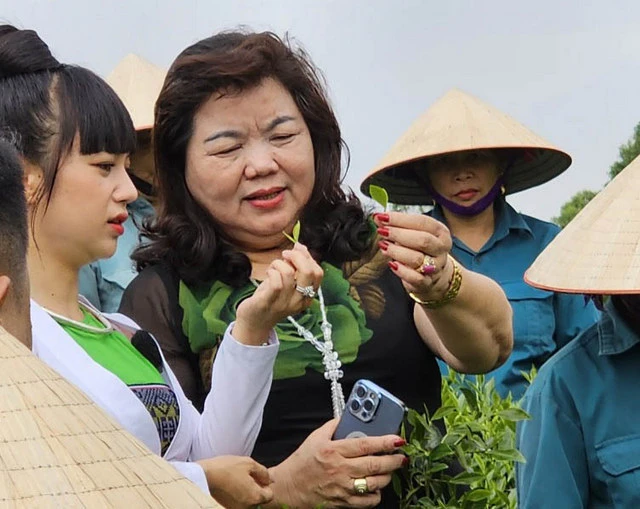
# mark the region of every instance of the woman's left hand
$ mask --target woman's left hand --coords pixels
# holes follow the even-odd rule
[[[394,212],[373,215],[378,229],[378,233],[381,237],[380,248],[391,259],[389,265],[393,272],[401,279],[405,289],[424,301],[441,299],[447,291],[453,272],[453,266],[448,257],[452,244],[451,234],[444,224],[426,215]]]
[[[313,258],[305,246],[298,243],[292,249],[283,251],[281,259],[276,259],[271,263],[266,272],[266,277],[257,288],[253,295],[241,302],[236,311],[236,319],[232,334],[235,339],[244,344],[255,345],[262,344],[276,324],[283,320],[288,316],[300,313],[310,306],[320,287],[324,273],[321,267]]]

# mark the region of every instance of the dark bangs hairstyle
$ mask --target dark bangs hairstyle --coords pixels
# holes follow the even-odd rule
[[[62,64],[52,55],[47,46],[33,30],[20,30],[10,25],[0,25],[0,128],[14,134],[19,153],[28,162],[42,169],[44,178],[33,205],[35,211],[44,198],[48,205],[59,167],[72,148],[77,135],[80,153],[85,154],[104,152],[115,154],[131,153],[135,150],[136,136],[132,121],[123,103],[105,81],[89,70],[81,67]]]
[[[214,93],[237,94],[257,86],[267,78],[275,79],[288,90],[300,111],[309,130],[315,154],[315,186],[301,216],[302,230],[300,239],[318,259],[337,264],[359,258],[371,243],[371,230],[359,200],[352,192],[345,193],[341,188],[341,163],[344,144],[336,118],[327,98],[322,77],[305,52],[269,32],[258,33],[234,31],[218,34],[195,43],[180,54],[170,68],[156,105],[153,137],[161,207],[157,218],[148,224],[144,234],[151,240],[132,255],[140,270],[151,264],[168,263],[188,285],[218,279],[235,287],[247,283],[251,270],[249,258],[231,245],[230,239],[225,239],[215,219],[194,200],[186,186],[185,175],[186,150],[193,131],[193,120],[197,111]]]

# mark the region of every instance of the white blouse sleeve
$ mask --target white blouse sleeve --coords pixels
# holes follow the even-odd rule
[[[192,442],[191,459],[199,459],[224,455],[250,455],[252,451],[262,424],[263,411],[271,387],[273,368],[279,345],[275,331],[271,332],[266,346],[250,346],[239,343],[231,334],[232,322],[225,332],[213,365],[210,390],[205,401],[197,432]]]

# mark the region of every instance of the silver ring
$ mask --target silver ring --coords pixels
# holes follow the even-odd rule
[[[296,285],[295,289],[305,297],[312,298],[313,298],[317,295],[315,290],[313,286],[312,285],[306,286],[301,286],[297,284]]]

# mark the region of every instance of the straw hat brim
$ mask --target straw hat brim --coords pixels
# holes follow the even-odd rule
[[[553,148],[527,147],[523,146],[513,147],[502,146],[484,146],[471,149],[467,148],[455,151],[435,153],[405,161],[396,165],[376,170],[365,179],[361,185],[361,192],[370,197],[369,186],[374,185],[385,188],[392,203],[404,205],[431,205],[433,199],[422,181],[416,175],[417,171],[425,172],[425,164],[430,158],[454,152],[461,152],[471,150],[509,150],[518,158],[509,168],[505,176],[505,194],[512,194],[541,185],[551,180],[566,170],[572,163],[571,157],[563,151]],[[522,157],[518,157],[515,153],[522,151]],[[530,156],[534,154],[531,159],[527,159],[524,155]]]
[[[411,205],[431,205],[432,199],[424,184],[416,175],[416,171],[425,172],[429,158],[451,153],[478,150],[509,151],[510,164],[505,175],[506,193],[514,193],[540,185],[556,177],[570,166],[571,158],[567,153],[557,148],[506,114],[470,95],[454,89],[438,100],[410,126],[379,163],[365,178],[361,185],[361,191],[369,197],[369,185],[376,185],[385,188],[392,203]]]
[[[636,158],[581,210],[578,214],[539,255],[525,274],[525,281],[534,287],[566,293],[601,294],[640,294],[640,158]]]
[[[222,507],[164,460],[154,454],[139,441],[123,429],[80,391],[31,353],[26,347],[0,327],[0,505],[14,507],[80,508],[91,507],[120,508],[124,507],[147,508],[217,508]]]

